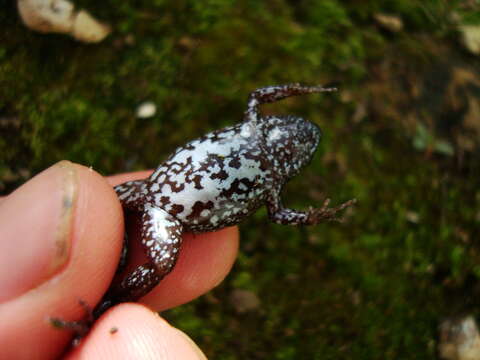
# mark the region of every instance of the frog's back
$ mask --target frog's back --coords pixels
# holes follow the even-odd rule
[[[270,166],[262,151],[261,141],[249,124],[242,123],[236,126],[213,132],[199,139],[192,141],[179,149],[153,173],[149,180],[149,194],[156,206],[161,207],[181,221],[186,230],[197,232],[213,230],[238,223],[240,219],[254,211],[263,203],[268,191],[268,184],[271,180]]]

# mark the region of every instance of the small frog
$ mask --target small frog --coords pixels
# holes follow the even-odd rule
[[[118,284],[111,287],[94,311],[92,319],[96,318],[108,308],[118,303],[137,300],[153,289],[175,266],[181,247],[183,232],[199,233],[216,230],[239,223],[263,205],[267,206],[269,218],[276,223],[288,225],[314,225],[326,220],[336,220],[338,212],[354,204],[355,198],[331,209],[328,198],[320,208],[311,208],[307,211],[299,211],[283,207],[280,196],[283,186],[306,165],[310,162],[320,140],[320,130],[316,125],[296,116],[261,116],[258,111],[259,104],[270,103],[292,96],[336,90],[318,86],[308,87],[297,84],[259,88],[250,94],[243,121],[236,125],[212,132],[179,148],[145,180],[132,181],[116,186],[115,190],[125,210],[140,215],[141,241],[149,261],[135,269]],[[80,323],[62,323],[68,326]]]

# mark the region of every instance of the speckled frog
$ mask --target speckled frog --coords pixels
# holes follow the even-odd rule
[[[139,267],[123,281],[115,292],[115,302],[136,299],[148,293],[174,266],[181,248],[182,232],[206,232],[237,224],[265,203],[271,220],[279,224],[298,225],[313,225],[325,220],[335,219],[337,212],[351,205],[353,201],[349,201],[335,208],[328,208],[328,200],[322,208],[297,211],[283,207],[280,198],[282,188],[288,180],[297,174],[301,168],[310,162],[320,140],[320,131],[317,126],[301,118],[293,116],[273,116],[261,117],[257,109],[260,104],[273,102],[292,96],[334,90],[317,86],[308,87],[297,84],[260,88],[250,94],[244,120],[239,124],[212,132],[179,148],[145,180],[128,182],[114,187],[124,208],[141,214],[141,241],[150,262]]]
[[[206,232],[237,224],[265,203],[270,219],[276,223],[290,225],[314,225],[324,220],[336,220],[338,212],[353,204],[354,199],[334,208],[329,208],[327,199],[321,208],[311,208],[307,211],[298,211],[286,208],[281,203],[280,194],[287,181],[298,173],[302,167],[309,163],[320,141],[320,131],[317,126],[301,118],[293,116],[273,116],[261,117],[257,109],[260,104],[274,102],[291,96],[335,90],[318,86],[308,87],[295,84],[261,88],[251,93],[243,121],[236,125],[212,132],[179,148],[163,163],[153,173],[148,179],[128,182],[114,187],[125,210],[139,213],[141,217],[141,240],[149,261],[139,267],[110,289],[93,313],[97,316],[116,303],[135,300],[149,292],[166,275],[173,269],[180,252],[183,232]]]

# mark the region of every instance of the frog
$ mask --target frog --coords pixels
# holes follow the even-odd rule
[[[66,322],[57,320],[56,325],[74,328],[79,333],[84,333],[92,322],[109,308],[119,303],[135,301],[148,293],[166,276],[173,270],[181,250],[183,233],[200,233],[214,231],[238,224],[265,205],[269,219],[275,223],[285,225],[316,225],[324,221],[340,221],[339,213],[356,203],[356,199],[349,200],[335,207],[330,207],[328,198],[317,208],[311,207],[304,211],[287,208],[282,204],[281,193],[286,183],[311,161],[320,141],[321,131],[317,125],[300,117],[291,115],[277,116],[262,116],[259,111],[259,105],[275,102],[289,97],[322,92],[333,92],[336,88],[317,86],[305,86],[297,83],[259,88],[250,93],[242,121],[235,125],[211,132],[176,149],[147,179],[131,181],[115,186],[115,190],[126,214],[135,214],[138,220],[141,242],[148,261],[138,267],[109,289],[86,322]],[[125,267],[128,239],[127,234],[118,272]]]

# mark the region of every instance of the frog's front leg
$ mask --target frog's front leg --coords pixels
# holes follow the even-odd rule
[[[182,226],[179,221],[161,208],[147,206],[144,210],[141,222],[141,241],[149,260],[150,261],[138,267],[118,284],[110,289],[105,296],[103,302],[98,307],[99,311],[95,311],[96,318],[109,307],[121,302],[134,301],[145,295],[153,289],[160,281],[165,276],[173,269],[179,254],[182,238]]]
[[[351,206],[356,203],[356,199],[352,199],[336,207],[329,207],[330,199],[325,200],[321,208],[311,208],[307,211],[299,211],[283,207],[280,200],[279,196],[275,196],[267,201],[267,206],[269,217],[275,223],[286,225],[315,225],[320,223],[323,221],[341,221],[341,219],[338,215],[339,212]]]
[[[266,87],[257,89],[251,93],[248,100],[247,109],[245,113],[245,121],[256,121],[260,119],[258,112],[258,105],[275,102],[289,97],[294,96],[312,93],[336,91],[336,88],[327,88],[319,86],[303,86],[297,83]]]
[[[143,196],[147,190],[147,185],[145,180],[136,180],[123,183],[113,187],[124,209],[136,211],[141,211],[143,208]]]

